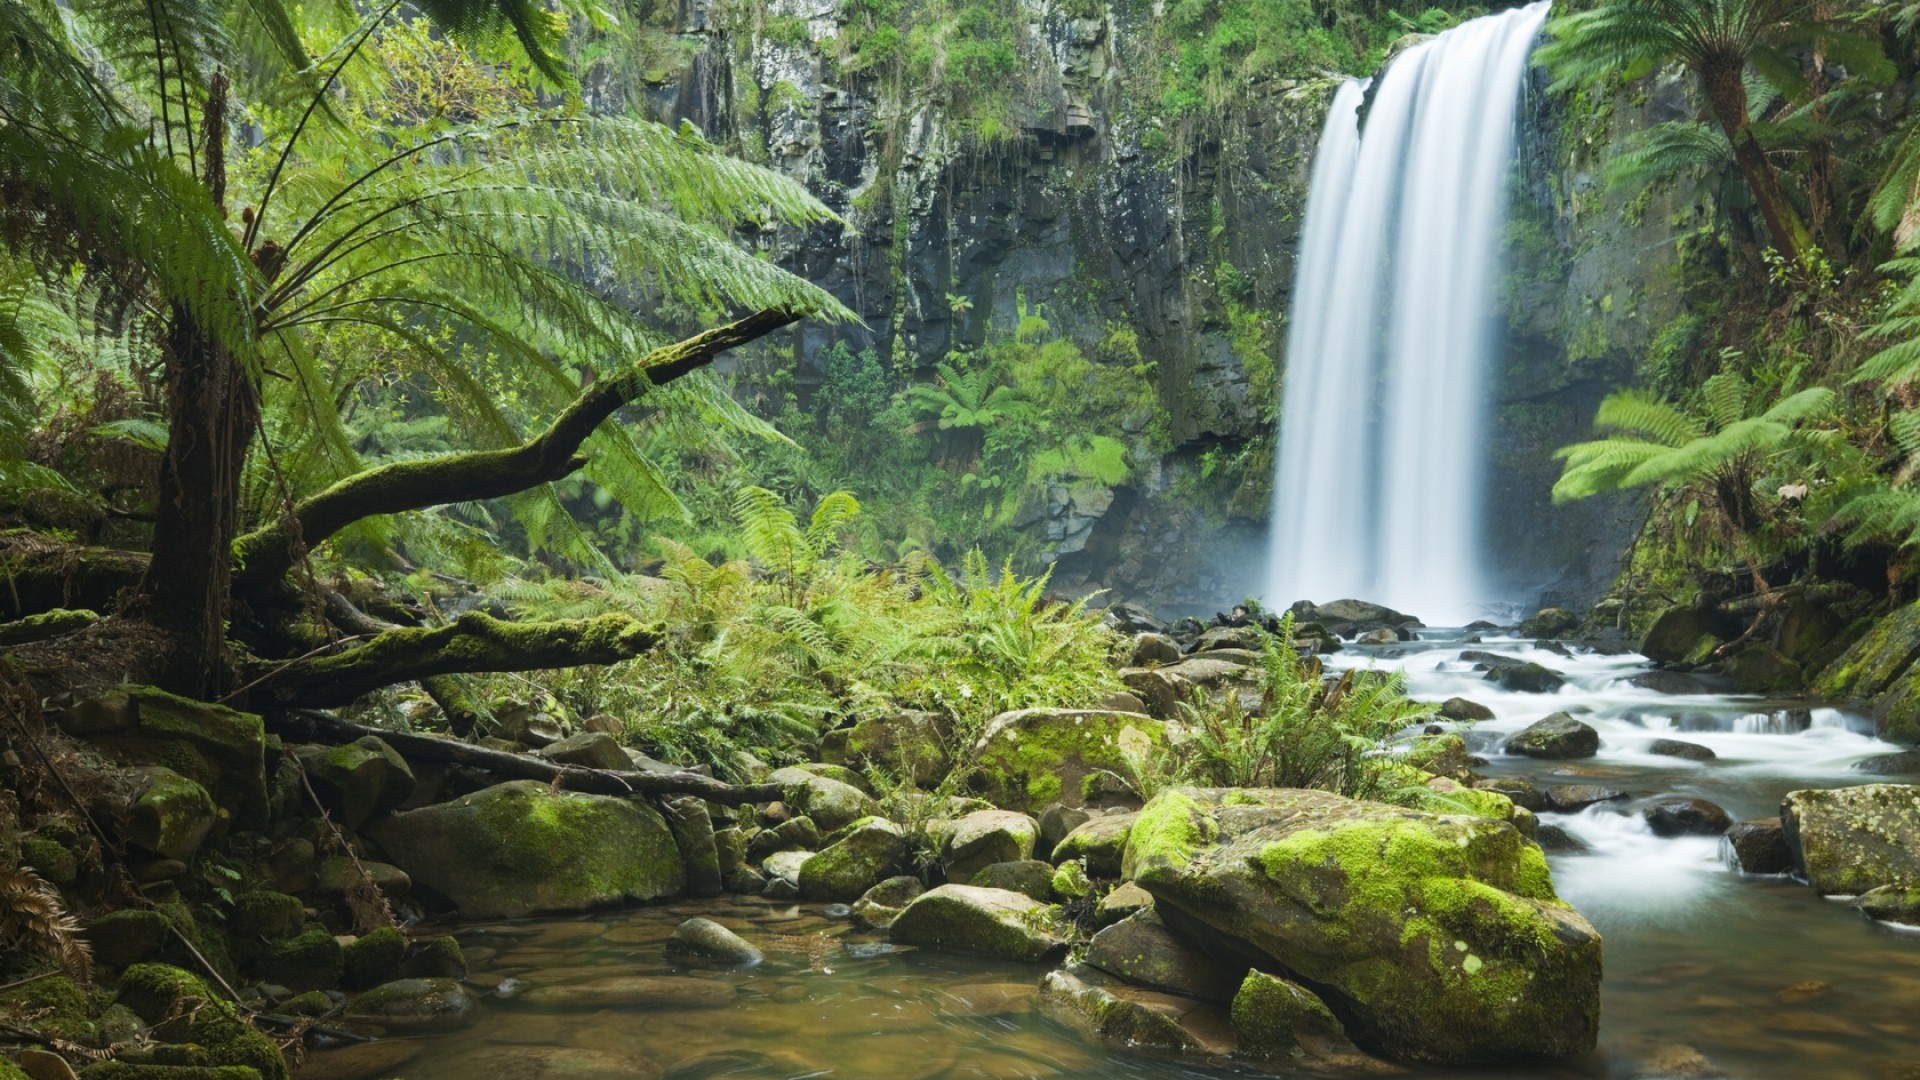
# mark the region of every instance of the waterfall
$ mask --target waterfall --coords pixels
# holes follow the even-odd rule
[[[1550,5],[1542,2],[1473,20],[1399,54],[1374,84],[1355,80],[1337,90],[1316,151],[1288,335],[1266,597],[1271,604],[1355,597],[1377,601],[1437,623],[1469,621],[1490,598],[1479,558],[1496,256],[1513,156],[1516,105],[1532,47]]]

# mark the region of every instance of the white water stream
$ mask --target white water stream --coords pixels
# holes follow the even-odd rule
[[[1366,597],[1438,622],[1468,622],[1488,598],[1480,563],[1485,420],[1496,253],[1514,147],[1514,116],[1527,59],[1550,6],[1546,1],[1468,22],[1399,55],[1377,83],[1349,82],[1336,93],[1316,154],[1289,332],[1266,600],[1282,607],[1296,600]]]

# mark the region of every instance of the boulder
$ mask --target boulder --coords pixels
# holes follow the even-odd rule
[[[899,873],[906,863],[909,843],[899,826],[881,818],[867,818],[854,824],[834,843],[826,847],[802,864],[798,877],[801,898],[809,901],[851,903],[878,883]]]
[[[1439,708],[1438,713],[1441,717],[1458,722],[1476,722],[1494,719],[1495,714],[1489,707],[1462,697],[1448,698]]]
[[[217,811],[212,798],[202,785],[163,766],[150,766],[133,770],[134,797],[128,814],[127,837],[133,845],[167,858],[187,861],[192,859],[217,820]]]
[[[1726,667],[1733,680],[1735,690],[1740,693],[1767,694],[1789,693],[1804,689],[1805,678],[1799,664],[1772,646],[1762,642],[1749,642],[1727,660]]]
[[[1459,1065],[1590,1052],[1598,1031],[1601,938],[1585,920],[1555,896],[1544,853],[1510,824],[1476,816],[1431,814],[1305,790],[1176,788],[1161,792],[1141,813],[1128,839],[1125,872],[1154,897],[1156,911],[1169,928],[1214,953],[1293,973],[1319,990],[1357,1043],[1371,1052],[1404,1061]]]
[[[983,795],[996,805],[1013,810],[1037,810],[1055,801],[1071,806],[1090,805],[1084,783],[1100,771],[1129,775],[1129,761],[1146,758],[1167,742],[1163,722],[1137,713],[1058,709],[1024,709],[993,717],[972,750]]]
[[[855,927],[865,930],[887,930],[906,905],[926,890],[918,878],[903,875],[887,879],[869,890],[852,905],[850,915]]]
[[[1920,772],[1920,750],[1909,750],[1878,755],[1864,759],[1853,764],[1852,768],[1857,771],[1875,775],[1906,775]]]
[[[1627,798],[1626,792],[1595,784],[1577,784],[1573,785],[1551,785],[1541,790],[1545,810],[1558,813],[1573,813],[1597,803]]]
[[[1056,908],[1015,892],[949,883],[924,893],[907,903],[889,929],[889,937],[894,943],[976,953],[1018,961],[1042,961],[1065,953],[1068,942]]]
[[[391,927],[382,927],[362,936],[343,946],[343,966],[340,985],[347,990],[364,990],[387,983],[397,978],[408,951],[408,940],[399,930]]]
[[[351,832],[357,832],[371,819],[399,807],[413,792],[416,777],[404,759],[386,742],[372,735],[341,746],[307,745],[294,750],[318,799],[339,826]]]
[[[265,980],[297,992],[334,989],[341,984],[345,968],[344,947],[327,929],[319,925],[312,925],[296,936],[269,947],[255,967]]]
[[[1785,839],[1798,870],[1820,894],[1860,894],[1881,885],[1920,881],[1920,786],[1877,784],[1830,790],[1809,789],[1791,792],[1783,799],[1781,815]]]
[[[811,818],[802,816],[788,819],[769,829],[764,829],[754,835],[745,848],[746,860],[751,863],[759,863],[776,852],[794,850],[816,850],[823,846],[820,831]]]
[[[1532,617],[1520,623],[1516,633],[1521,637],[1534,638],[1556,638],[1568,634],[1579,626],[1580,618],[1566,608],[1548,607],[1540,610]]]
[[[1217,1032],[1221,1026],[1205,1015],[1216,1009],[1194,999],[1125,986],[1083,966],[1049,972],[1042,980],[1037,998],[1042,1012],[1086,1035],[1125,1046],[1164,1050],[1219,1054],[1228,1048]]]
[[[1793,854],[1786,841],[1783,826],[1778,818],[1738,822],[1731,825],[1723,838],[1723,856],[1732,866],[1745,873],[1767,875],[1787,874],[1793,870]]]
[[[1657,664],[1685,663],[1701,653],[1703,647],[1710,649],[1737,635],[1738,631],[1727,616],[1715,610],[1675,607],[1662,612],[1654,621],[1641,639],[1638,651]]]
[[[1920,661],[1920,602],[1902,606],[1875,623],[1869,631],[1818,674],[1811,687],[1820,698],[1837,701],[1865,701],[1878,697]]]
[[[720,924],[705,918],[695,917],[682,922],[673,932],[666,944],[665,951],[670,958],[700,962],[716,962],[730,966],[758,964],[765,958],[761,950]]]
[[[265,821],[268,811],[264,724],[259,716],[185,698],[150,687],[122,687],[74,705],[58,717],[59,726],[67,733],[86,737],[91,748],[109,760],[128,765],[158,765],[167,767],[205,787],[216,804],[229,810],[240,820]]]
[[[1506,753],[1545,759],[1571,759],[1593,757],[1601,744],[1597,730],[1564,712],[1559,712],[1538,721],[1509,738],[1503,746]]]
[[[1324,1058],[1356,1053],[1340,1022],[1317,996],[1295,982],[1259,971],[1249,971],[1232,999],[1231,1020],[1237,1044],[1236,1055],[1257,1060],[1289,1061],[1302,1056]]]
[[[1536,813],[1548,809],[1548,803],[1544,794],[1531,781],[1510,777],[1490,777],[1477,780],[1473,786],[1477,789],[1497,793],[1507,798],[1513,805]]]
[[[1176,720],[1180,714],[1180,703],[1191,700],[1194,685],[1170,668],[1136,668],[1124,668],[1117,673],[1122,682],[1143,704],[1147,714],[1161,720]]]
[[[948,745],[951,738],[951,725],[945,714],[916,710],[904,710],[893,714],[870,714],[861,716],[846,734],[845,752],[849,764],[861,768],[878,767],[921,788],[931,789],[939,784],[952,766]]]
[[[1486,681],[1492,682],[1509,691],[1548,694],[1555,693],[1565,685],[1565,679],[1560,673],[1537,663],[1524,661],[1490,666],[1484,677]]]
[[[1356,644],[1376,646],[1383,645],[1392,645],[1398,643],[1400,638],[1395,630],[1383,628],[1362,633],[1355,639]]]
[[[1642,815],[1655,835],[1665,837],[1688,835],[1718,836],[1728,831],[1732,824],[1730,817],[1723,808],[1705,799],[1673,799],[1660,802],[1644,810]]]
[[[197,1044],[204,1052],[203,1062],[210,1066],[239,1066],[257,1071],[264,1080],[288,1080],[289,1072],[284,1056],[273,1040],[240,1017],[234,1006],[211,990],[203,980],[181,969],[159,964],[139,964],[126,969],[119,982],[118,1001],[153,1027],[151,1037],[165,1042]]]
[[[1648,747],[1648,753],[1659,756],[1666,756],[1695,761],[1713,760],[1717,756],[1713,750],[1703,745],[1679,740],[1667,739],[1656,739]]]
[[[1140,633],[1133,638],[1129,651],[1128,666],[1141,668],[1177,664],[1183,657],[1181,646],[1168,635],[1156,633]]]
[[[1037,824],[1024,814],[999,810],[975,811],[942,827],[941,851],[946,874],[951,880],[966,880],[991,864],[1031,859],[1038,834]]]
[[[350,1022],[376,1025],[394,1032],[424,1033],[457,1030],[470,1025],[478,1018],[475,1002],[459,983],[449,978],[395,980],[364,993],[349,1003],[345,1017]]]
[[[1370,630],[1389,629],[1421,625],[1419,619],[1384,606],[1354,599],[1343,599],[1320,605],[1303,601],[1293,604],[1289,610],[1294,615],[1296,624],[1311,622],[1322,624],[1330,631],[1342,637],[1353,637]]]
[[[1083,962],[1129,983],[1220,1003],[1232,1002],[1246,971],[1246,964],[1219,961],[1172,933],[1149,907],[1097,932],[1088,946]]]
[[[1120,877],[1128,834],[1137,816],[1131,812],[1093,817],[1067,835],[1055,848],[1052,856],[1056,862],[1072,859],[1083,859],[1088,873],[1095,877]]]
[[[831,833],[862,818],[879,815],[879,807],[870,796],[851,784],[796,767],[778,769],[767,778],[769,782],[782,786],[786,793],[786,806],[810,818],[824,833]]]
[[[976,872],[968,883],[975,886],[1017,892],[1043,902],[1052,900],[1055,869],[1051,864],[1038,860],[1020,860],[992,864]],[[1076,862],[1062,866],[1079,866]]]
[[[783,851],[768,857],[760,866],[766,881],[764,894],[773,899],[798,899],[800,895],[800,876],[805,864],[816,856],[811,851]]]
[[[1124,882],[1101,898],[1095,908],[1096,924],[1102,927],[1109,926],[1144,910],[1151,910],[1152,896],[1132,882]]]
[[[1456,732],[1418,736],[1401,757],[1402,763],[1415,769],[1438,776],[1458,779],[1470,776],[1470,757],[1464,738]]]
[[[1036,858],[1050,858],[1055,847],[1070,833],[1092,817],[1087,810],[1058,803],[1054,803],[1041,810],[1037,817],[1039,832],[1034,853]]]
[[[556,764],[616,771],[627,771],[633,769],[633,763],[621,745],[608,733],[590,731],[576,734],[548,743],[537,751],[539,756]]]
[[[376,823],[370,834],[415,883],[436,891],[469,917],[510,917],[541,911],[573,911],[630,900],[649,900],[682,892],[686,874],[671,831],[657,810],[622,798],[558,791],[536,781],[516,781],[491,787],[453,801],[393,815]]]
[[[1874,920],[1909,926],[1920,926],[1920,885],[1902,883],[1878,886],[1861,895],[1856,903],[1861,911]]]
[[[407,896],[411,890],[411,878],[403,871],[393,865],[372,860],[354,860],[344,856],[326,856],[314,865],[313,880],[313,891],[322,897],[335,899],[347,896],[351,885],[356,884],[362,876],[391,900]]]
[[[672,833],[686,873],[686,893],[695,897],[715,897],[724,893],[724,876],[721,853],[708,803],[696,796],[686,795],[662,800],[663,817]]]
[[[1194,643],[1191,652],[1197,654],[1223,650],[1236,650],[1258,654],[1264,649],[1267,636],[1259,627],[1249,625],[1245,626],[1216,626],[1204,631]]]

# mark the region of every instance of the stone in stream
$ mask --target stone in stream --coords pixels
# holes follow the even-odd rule
[[[697,796],[685,795],[663,800],[661,806],[682,858],[687,880],[686,891],[690,897],[716,897],[724,892],[724,876],[719,846],[709,805]]]
[[[1439,706],[1438,713],[1441,717],[1458,722],[1474,722],[1494,719],[1495,715],[1492,709],[1484,705],[1465,698],[1456,696],[1448,699]]]
[[[1171,932],[1149,907],[1096,933],[1088,946],[1083,962],[1129,983],[1219,1003],[1232,1002],[1246,972],[1246,965],[1227,963],[1215,959]]]
[[[1920,880],[1920,786],[1876,784],[1829,790],[1809,789],[1791,792],[1782,800],[1781,817],[1785,838],[1796,867],[1819,894],[1860,894],[1882,885]]]
[[[1515,806],[1537,813],[1549,808],[1547,798],[1536,785],[1529,781],[1511,777],[1488,777],[1475,782],[1472,786],[1478,790],[1489,791],[1505,796]]]
[[[1506,741],[1504,748],[1506,753],[1545,759],[1568,759],[1593,757],[1601,744],[1597,730],[1565,712],[1557,712],[1525,728]]]
[[[1054,867],[1047,862],[1029,859],[991,864],[974,874],[969,883],[976,886],[1013,891],[1043,902],[1051,899]]]
[[[896,943],[975,953],[1022,961],[1040,961],[1063,954],[1068,944],[1057,908],[1011,891],[947,884],[924,893],[908,903],[889,928],[890,939]]]
[[[1565,686],[1565,679],[1560,673],[1537,663],[1528,662],[1492,666],[1483,678],[1510,691],[1545,694],[1553,694]]]
[[[774,899],[798,899],[801,894],[799,879],[805,864],[816,856],[811,851],[782,851],[768,857],[761,865],[761,872],[768,882],[762,894]]]
[[[1539,610],[1533,617],[1521,622],[1517,629],[1517,636],[1531,638],[1555,638],[1563,636],[1577,628],[1580,622],[1579,617],[1565,608],[1550,607]]]
[[[857,928],[865,930],[887,930],[906,904],[924,892],[924,887],[918,878],[903,875],[890,878],[874,886],[851,905],[850,919]]]
[[[1056,862],[1083,858],[1090,876],[1106,878],[1118,877],[1128,834],[1137,815],[1133,813],[1103,815],[1090,819],[1070,833],[1055,848],[1052,855]]]
[[[1036,858],[1051,858],[1054,849],[1064,837],[1093,817],[1087,810],[1054,802],[1041,810],[1036,819],[1039,831],[1034,852]]]
[[[1910,926],[1920,926],[1920,885],[1902,883],[1879,886],[1862,894],[1856,902],[1856,906],[1865,914],[1875,920]]]
[[[1351,1037],[1370,1052],[1411,1063],[1466,1064],[1582,1054],[1592,1050],[1598,1031],[1601,938],[1579,914],[1556,897],[1543,851],[1508,823],[1467,815],[1436,815],[1309,790],[1173,788],[1159,793],[1143,810],[1128,839],[1125,872],[1154,897],[1156,913],[1170,929],[1217,956],[1239,956],[1259,967],[1290,971],[1312,985],[1343,1020]]]
[[[1130,1047],[1222,1054],[1230,1050],[1231,1039],[1218,1014],[1219,1008],[1189,998],[1127,986],[1082,966],[1050,972],[1041,981],[1038,999],[1042,1012],[1090,1036]]]
[[[1583,841],[1558,825],[1542,823],[1537,826],[1533,839],[1545,852],[1557,854],[1574,854],[1586,852],[1589,847]]]
[[[375,822],[368,833],[416,884],[428,887],[450,900],[468,917],[523,916],[534,912],[582,910],[630,900],[643,901],[681,893],[686,875],[672,833],[659,813],[647,805],[615,797],[557,791],[538,781],[514,781],[490,787],[453,801],[392,815]]]
[[[1383,628],[1376,630],[1368,631],[1359,635],[1356,639],[1356,644],[1377,646],[1397,644],[1400,639],[1395,630]]]
[[[1586,784],[1570,785],[1552,785],[1544,789],[1543,796],[1546,810],[1561,813],[1573,813],[1593,804],[1627,798],[1626,792],[1598,785]]]
[[[799,767],[778,769],[768,777],[768,782],[781,785],[787,796],[784,801],[789,809],[795,809],[811,819],[822,832],[831,833],[862,818],[879,815],[879,807],[870,796],[851,784]]]
[[[671,1007],[675,1008],[714,1007],[730,1003],[737,993],[733,984],[716,980],[679,976],[611,976],[603,978],[534,988],[519,995],[519,1000],[529,1005],[552,1008],[593,1009],[628,1007]]]
[[[1725,810],[1712,802],[1702,799],[1674,799],[1661,802],[1643,811],[1643,817],[1656,836],[1667,837],[1687,835],[1716,836],[1727,832],[1732,823]]]
[[[1648,747],[1647,753],[1659,756],[1666,756],[1695,761],[1713,760],[1717,756],[1713,750],[1703,745],[1680,740],[1666,739],[1656,739]]]
[[[1777,818],[1744,821],[1732,824],[1723,839],[1723,857],[1738,870],[1751,874],[1774,875],[1789,873],[1793,868],[1793,855],[1786,842],[1782,823]]]
[[[1739,630],[1733,626],[1730,617],[1716,610],[1674,607],[1663,612],[1656,618],[1642,638],[1637,651],[1657,664],[1694,663],[1700,657],[1707,655],[1722,642],[1738,634]]]
[[[771,828],[760,831],[747,843],[746,856],[748,863],[757,864],[774,854],[782,851],[799,850],[813,851],[821,848],[822,840],[819,828],[810,817],[796,816],[782,821]]]
[[[1023,813],[998,810],[983,810],[969,814],[945,826],[941,845],[944,866],[948,877],[954,880],[966,880],[991,864],[1031,859],[1038,836],[1038,826]]]
[[[1863,759],[1851,765],[1854,770],[1875,775],[1902,775],[1920,773],[1920,750],[1906,750],[1898,752],[1878,755]]]
[[[1710,692],[1709,686],[1699,678],[1690,674],[1664,669],[1658,669],[1634,675],[1628,681],[1630,685],[1670,695],[1698,695]]]
[[[353,999],[349,1004],[344,1017],[348,1022],[371,1024],[396,1032],[421,1033],[451,1031],[469,1026],[477,1017],[474,1001],[459,983],[448,978],[398,980],[381,985]]]
[[[802,898],[811,901],[850,902],[856,900],[875,885],[899,872],[908,857],[908,841],[899,826],[881,818],[869,818],[855,823],[835,842],[801,864],[797,880]]]
[[[764,959],[762,951],[727,928],[709,919],[697,917],[682,921],[665,944],[665,954],[674,959],[717,962],[729,965],[756,965]]]

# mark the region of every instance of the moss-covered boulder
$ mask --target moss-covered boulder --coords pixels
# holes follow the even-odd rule
[[[1877,784],[1830,790],[1809,789],[1791,792],[1782,800],[1781,811],[1784,838],[1797,869],[1820,894],[1860,894],[1883,885],[1920,881],[1920,786]]]
[[[1075,807],[1088,804],[1085,782],[1100,772],[1128,775],[1130,761],[1147,757],[1166,743],[1164,723],[1139,713],[1090,710],[1026,709],[999,715],[990,721],[974,748],[973,760],[983,795],[999,807],[1021,811],[1038,810],[1055,801]]]
[[[852,784],[797,767],[778,769],[768,778],[769,782],[782,786],[786,794],[786,805],[811,819],[821,831],[832,833],[862,818],[879,815],[880,807],[869,795]]]
[[[846,733],[844,750],[848,764],[858,768],[878,767],[922,788],[931,789],[945,777],[951,766],[950,750],[951,726],[945,715],[921,710],[905,710],[897,713],[864,715]]]
[[[298,991],[333,989],[341,985],[345,962],[343,946],[323,927],[315,925],[294,937],[270,947],[255,966],[262,977],[268,981]]]
[[[466,915],[478,917],[520,916],[539,911],[572,911],[621,902],[677,895],[684,889],[685,874],[671,830],[656,810],[624,799],[552,790],[548,785],[529,780],[494,786],[447,803],[393,815],[376,823],[369,833],[415,884],[437,891]]]
[[[457,1030],[471,1024],[478,1017],[474,1000],[457,981],[445,978],[396,980],[377,987],[352,999],[344,1016],[351,1022],[371,1024],[396,1032],[431,1032]]]
[[[1761,642],[1749,642],[1726,661],[1727,672],[1732,677],[1736,692],[1758,694],[1795,692],[1804,688],[1805,677],[1798,663],[1771,645]]]
[[[1068,943],[1058,908],[1011,891],[950,884],[927,891],[907,903],[889,927],[889,938],[896,943],[975,953],[1020,961],[1043,961],[1065,953]]]
[[[1048,973],[1041,982],[1037,999],[1042,1012],[1086,1035],[1128,1047],[1200,1053],[1221,1052],[1227,1048],[1202,1036],[1214,1033],[1220,1026],[1205,1014],[1216,1009],[1194,999],[1128,986],[1085,967],[1073,967]],[[1189,1017],[1202,1022],[1190,1025]]]
[[[1580,618],[1573,612],[1563,608],[1551,607],[1541,609],[1532,617],[1520,623],[1517,632],[1519,636],[1527,638],[1558,638],[1571,632],[1579,626]]]
[[[156,964],[142,964],[127,968],[121,979],[118,1000],[152,1026],[156,1037],[168,1042],[197,1044],[204,1052],[205,1062],[217,1066],[240,1066],[257,1070],[264,1080],[287,1080],[289,1073],[284,1057],[272,1040],[239,1017],[233,1005],[218,996],[199,978],[179,968]]]
[[[366,736],[352,743],[338,746],[308,745],[294,750],[320,802],[339,826],[350,831],[359,831],[368,821],[403,804],[414,789],[416,779],[406,761],[388,743],[374,736]]]
[[[633,761],[622,747],[611,735],[604,732],[585,731],[552,742],[537,751],[538,755],[556,764],[615,771],[624,771],[634,768]]]
[[[1088,873],[1095,877],[1116,877],[1120,875],[1127,839],[1137,815],[1133,813],[1115,813],[1093,817],[1072,831],[1055,847],[1052,857],[1056,863],[1083,859]]]
[[[851,918],[857,928],[868,930],[887,930],[906,905],[926,890],[918,878],[906,875],[886,879],[867,891],[852,905]]]
[[[834,843],[826,847],[802,864],[798,878],[801,899],[819,902],[854,902],[878,883],[897,874],[904,866],[908,852],[907,839],[898,825],[880,818],[867,818],[855,823]]]
[[[228,917],[228,924],[233,934],[242,938],[272,941],[294,936],[302,929],[306,918],[303,903],[297,898],[286,894],[265,890],[251,890],[236,897]]]
[[[754,965],[765,959],[761,950],[727,928],[709,919],[696,917],[686,920],[676,927],[666,944],[664,952],[668,957],[697,964]]]
[[[108,759],[129,765],[163,765],[205,787],[217,803],[243,820],[264,820],[268,810],[264,725],[259,716],[169,694],[151,687],[123,687],[76,704],[57,717],[63,731],[87,738],[91,746]]]
[[[1259,971],[1249,971],[1233,998],[1230,1014],[1239,1056],[1257,1060],[1291,1061],[1302,1056],[1325,1058],[1344,1056],[1355,1051],[1340,1022],[1317,996],[1295,982]]]
[[[1902,883],[1879,886],[1862,894],[1856,902],[1858,908],[1871,919],[1909,926],[1920,926],[1920,885]]]
[[[1701,653],[1704,641],[1706,649],[1715,647],[1739,633],[1729,617],[1715,610],[1686,607],[1673,607],[1662,612],[1648,628],[1639,645],[1639,652],[1660,665],[1685,663]]]
[[[1920,660],[1920,603],[1903,605],[1876,622],[1868,632],[1828,665],[1813,679],[1811,687],[1818,696],[1827,700],[1862,702],[1877,698]]]
[[[134,770],[134,796],[127,817],[127,838],[133,845],[167,858],[190,861],[217,821],[217,810],[210,795],[202,785],[165,767],[150,766]]]
[[[968,814],[954,822],[942,824],[939,829],[943,865],[949,880],[967,881],[985,867],[998,863],[1031,859],[1038,836],[1038,824],[1024,814],[999,810],[984,810]]]
[[[1156,912],[1170,928],[1214,953],[1293,973],[1322,991],[1357,1043],[1374,1053],[1405,1061],[1458,1064],[1566,1056],[1591,1051],[1597,1035],[1601,939],[1589,924],[1555,896],[1543,853],[1511,824],[1471,815],[1436,815],[1309,790],[1171,789],[1145,807],[1129,836],[1125,872],[1154,897]]]
[[[1045,861],[1030,859],[991,864],[975,873],[968,883],[976,886],[1017,892],[1043,902],[1053,900],[1054,867]]]
[[[408,952],[408,942],[403,932],[391,927],[382,927],[365,934],[344,946],[341,985],[348,990],[365,990],[397,979]]]

